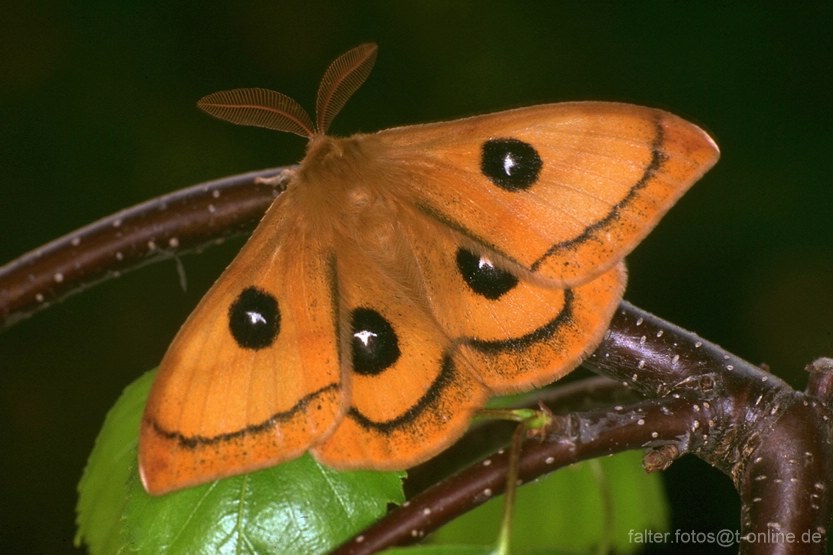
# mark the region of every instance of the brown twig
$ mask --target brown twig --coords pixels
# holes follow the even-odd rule
[[[742,528],[737,535],[741,553],[826,553],[826,529],[832,512],[828,487],[833,465],[833,431],[830,424],[829,398],[818,398],[833,377],[833,362],[826,358],[809,368],[815,376],[807,393],[796,392],[780,379],[673,325],[623,302],[602,344],[584,365],[611,377],[651,398],[624,406],[573,413],[556,418],[556,425],[545,443],[527,442],[522,455],[521,476],[525,481],[577,461],[636,448],[648,448],[644,461],[647,470],[662,470],[683,454],[692,453],[726,472],[734,481],[742,500]],[[335,551],[338,555],[371,553],[392,545],[411,543],[501,491],[507,460],[500,453],[481,462],[411,498],[409,502]]]
[[[627,450],[640,448],[655,440],[653,434],[668,438],[686,434],[690,422],[704,416],[693,411],[691,403],[682,399],[645,400],[622,410],[600,409],[554,417],[553,429],[545,441],[532,440],[525,443],[521,458],[519,476],[522,481],[529,481],[563,467],[580,461]],[[374,553],[389,546],[413,543],[452,519],[503,492],[508,464],[507,453],[500,452],[468,468],[413,497],[405,504],[334,551],[333,555],[357,555]],[[656,422],[653,427],[645,426],[646,421]]]
[[[0,268],[0,331],[42,309],[90,286],[146,264],[167,259],[174,254],[198,250],[213,242],[251,231],[278,193],[279,185],[264,182],[260,179],[276,175],[284,168],[274,168],[230,177],[200,184],[146,202],[107,217],[66,235],[26,254]]]
[[[469,432],[439,456],[408,470],[408,477],[405,483],[406,494],[411,497],[434,485],[438,479],[469,466],[473,462],[490,455],[506,446],[516,426],[514,422],[490,419],[474,422]],[[555,414],[563,415],[580,411],[604,408],[608,411],[611,406],[625,405],[638,400],[634,392],[622,387],[619,382],[602,376],[596,376],[565,383],[559,383],[551,387],[539,390],[529,395],[523,403],[523,407],[536,408],[542,403]]]
[[[679,445],[681,452],[691,452],[726,473],[733,481],[741,497],[741,552],[746,554],[769,553],[825,553],[831,512],[830,479],[833,474],[833,433],[829,384],[833,375],[833,366],[824,359],[811,367],[813,377],[806,392],[797,392],[779,378],[676,326],[623,302],[602,344],[584,365],[615,379],[647,396],[661,398],[677,395],[688,395],[701,411],[709,410],[713,420],[708,432],[692,430],[691,443]]]
[[[693,453],[731,476],[740,494],[742,505],[741,553],[824,553],[827,544],[826,530],[831,514],[830,478],[833,474],[833,433],[830,425],[833,408],[833,360],[821,359],[807,368],[811,374],[806,392],[797,392],[773,375],[673,325],[623,302],[602,344],[584,365],[647,398],[558,416],[552,434],[542,443],[526,443],[519,473],[526,480],[583,459],[634,448],[651,447],[644,461],[648,469],[662,469],[684,453]],[[0,330],[62,298],[131,269],[252,229],[281,187],[256,180],[277,174],[280,168],[230,177],[161,197],[103,219],[55,241],[0,268]],[[498,454],[428,489],[341,548],[341,553],[368,553],[379,547],[416,540],[432,529],[503,490],[506,457]],[[607,395],[622,395],[622,387],[596,381],[591,387]],[[590,387],[589,382],[572,386],[573,390]]]

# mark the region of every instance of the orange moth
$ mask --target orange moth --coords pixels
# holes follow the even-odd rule
[[[335,468],[404,469],[432,457],[458,439],[474,414],[491,396],[543,386],[571,371],[597,346],[622,295],[626,277],[622,261],[674,203],[718,158],[718,149],[705,131],[661,110],[616,103],[584,102],[540,105],[447,122],[403,127],[343,138],[324,135],[331,121],[370,73],[378,47],[369,43],[348,51],[329,66],[318,91],[315,123],[292,98],[265,89],[238,89],[207,95],[198,105],[210,114],[228,121],[298,134],[309,139],[306,155],[243,249],[212,287],[182,327],[162,361],[143,416],[139,447],[140,474],[147,491],[157,494],[282,463],[309,451],[319,462]]]

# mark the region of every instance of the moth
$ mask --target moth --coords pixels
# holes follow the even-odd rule
[[[446,122],[409,126],[340,138],[325,135],[333,118],[367,77],[376,59],[377,45],[364,44],[337,58],[326,71],[317,94],[315,123],[295,100],[266,89],[235,89],[205,96],[197,105],[222,120],[298,134],[308,139],[306,155],[241,251],[187,319],[162,360],[141,424],[139,451],[140,475],[147,492],[157,494],[278,464],[309,451],[321,464],[340,469],[404,469],[433,457],[462,435],[474,413],[492,396],[546,385],[574,369],[599,343],[627,282],[623,260],[680,196],[716,162],[719,150],[707,134],[696,126],[664,111],[625,104],[594,102],[546,104]]]

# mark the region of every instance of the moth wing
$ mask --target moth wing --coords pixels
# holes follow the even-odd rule
[[[718,158],[718,148],[705,132],[692,124],[660,110],[615,103],[588,102],[541,105],[448,122],[391,129],[376,134],[386,148],[386,164],[406,169],[399,181],[414,185],[403,191],[425,215],[444,223],[501,260],[504,265],[516,265],[543,279],[566,287],[587,281],[611,268],[643,238],[671,206]]]
[[[524,273],[501,267],[459,233],[415,213],[413,217],[401,218],[401,227],[415,255],[419,269],[420,280],[434,316],[446,333],[455,339],[454,361],[458,365],[472,367],[480,381],[494,393],[518,392],[548,384],[573,370],[600,342],[615,309],[621,299],[626,280],[624,266],[620,263],[599,276],[583,284],[566,288],[540,283]]]
[[[390,250],[391,258],[387,260],[362,250],[363,241],[342,244],[337,248],[339,295],[342,312],[342,360],[351,361],[345,381],[351,404],[335,431],[312,451],[321,463],[337,468],[403,469],[422,462],[444,449],[465,432],[475,411],[483,406],[488,398],[488,390],[476,377],[471,367],[455,359],[456,344],[442,329],[429,311],[423,295],[410,276],[412,261],[405,250],[395,247]],[[357,231],[372,241],[374,230],[365,228]],[[394,242],[401,241],[401,236],[387,236]],[[395,225],[395,219],[385,223]]]
[[[332,241],[306,232],[292,212],[289,191],[274,204],[237,257],[201,301],[173,341],[162,362],[148,400],[141,427],[139,453],[141,475],[147,491],[156,494],[268,466],[297,457],[330,432],[344,411],[340,377]]]
[[[583,357],[597,345],[621,296],[626,276],[620,265],[587,284],[567,290],[522,279],[498,296],[483,293],[482,284],[470,285],[458,262],[462,241],[455,232],[401,204],[393,217],[381,217],[379,225],[369,224],[356,231],[362,239],[337,247],[339,300],[342,307],[342,360],[352,361],[345,382],[351,404],[335,431],[312,450],[320,462],[338,468],[403,469],[423,461],[447,447],[464,433],[474,412],[483,406],[491,394],[530,389],[550,382],[575,368]],[[372,361],[364,361],[356,353],[365,342],[377,342]],[[378,237],[390,248],[363,250]]]

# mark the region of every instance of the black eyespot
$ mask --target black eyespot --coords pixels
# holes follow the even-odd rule
[[[491,300],[497,299],[517,285],[518,279],[510,273],[496,268],[487,258],[476,255],[465,249],[461,248],[457,250],[456,261],[459,270],[464,280],[474,292]]]
[[[542,167],[542,161],[536,150],[528,143],[512,138],[502,138],[498,139],[490,139],[483,144],[482,151],[481,172],[496,185],[508,191],[513,192],[527,189],[537,181]]]
[[[377,312],[368,308],[358,308],[352,311],[352,355],[353,369],[356,373],[364,375],[377,375],[395,363],[400,356],[397,336],[389,322]]]
[[[280,313],[277,301],[271,294],[254,287],[248,287],[242,291],[229,308],[229,327],[232,335],[241,348],[256,350],[266,348],[272,344],[280,329]]]

